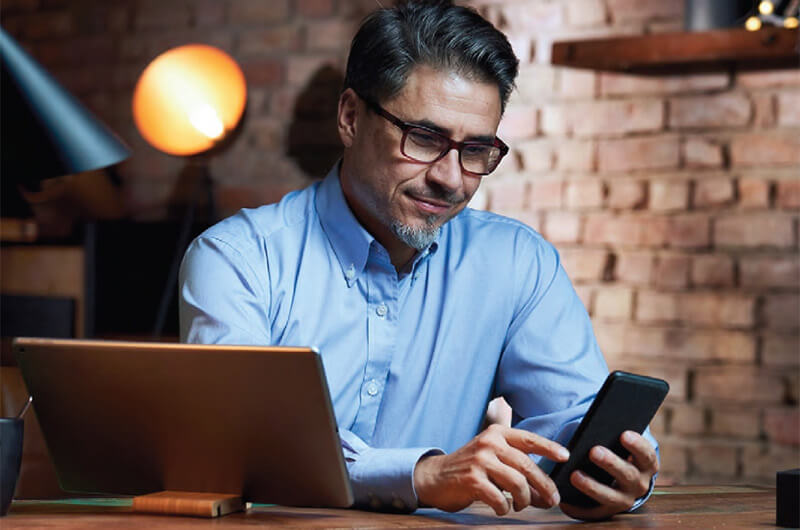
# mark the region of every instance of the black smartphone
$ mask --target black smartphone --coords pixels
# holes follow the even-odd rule
[[[614,481],[613,477],[590,461],[588,453],[597,444],[606,447],[624,459],[630,454],[622,445],[619,439],[624,431],[631,430],[641,434],[648,425],[668,393],[669,385],[663,380],[621,371],[614,371],[607,378],[567,446],[571,456],[567,462],[555,464],[550,474],[559,491],[562,501],[576,506],[589,507],[596,506],[597,502],[571,485],[569,478],[573,471],[580,470],[604,484],[609,485]]]

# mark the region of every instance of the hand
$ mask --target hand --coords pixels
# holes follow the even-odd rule
[[[542,508],[549,508],[559,503],[560,499],[554,483],[530,458],[529,454],[541,455],[558,462],[567,461],[569,452],[557,443],[527,431],[495,424],[490,426],[464,446],[451,454],[429,456],[422,459],[416,465],[413,476],[415,489],[420,503],[447,511],[459,511],[477,500],[485,502],[499,515],[504,515],[511,509],[503,491],[509,492],[513,498],[513,508],[518,511],[530,505]]]
[[[610,486],[603,485],[580,471],[574,471],[569,478],[573,486],[598,502],[600,506],[585,508],[564,503],[559,506],[564,513],[576,519],[589,520],[605,519],[631,508],[636,500],[645,495],[649,490],[651,479],[658,471],[659,467],[657,455],[651,443],[639,434],[632,431],[625,431],[620,438],[623,446],[631,453],[626,461],[605,447],[594,446],[589,453],[590,460],[613,476],[616,481]]]

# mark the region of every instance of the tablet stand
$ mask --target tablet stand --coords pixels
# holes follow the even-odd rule
[[[134,497],[133,502],[133,511],[140,512],[174,515],[182,515],[213,518],[244,510],[244,505],[241,496],[229,494],[173,491],[162,491],[145,495]]]

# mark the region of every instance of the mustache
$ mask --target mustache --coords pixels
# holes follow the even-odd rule
[[[428,187],[418,188],[411,188],[407,190],[413,196],[423,200],[430,200],[442,202],[445,202],[451,205],[455,205],[462,202],[466,199],[466,194],[455,191],[449,191],[439,187],[429,186]]]

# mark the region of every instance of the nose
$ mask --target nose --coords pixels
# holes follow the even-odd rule
[[[462,172],[459,157],[459,153],[457,149],[450,149],[446,155],[431,165],[427,173],[428,179],[436,183],[449,192],[457,191],[461,187],[462,181]]]

